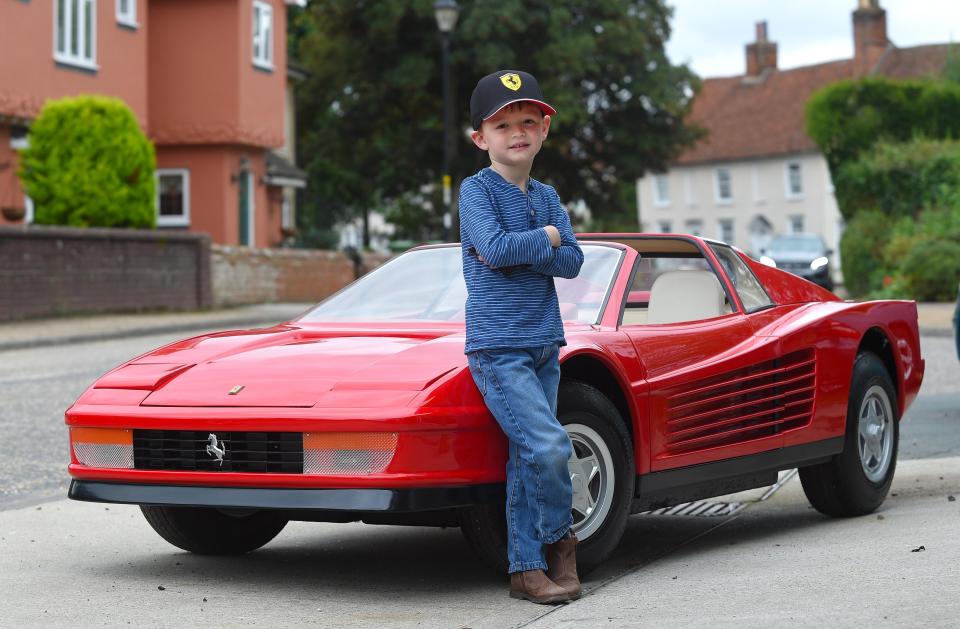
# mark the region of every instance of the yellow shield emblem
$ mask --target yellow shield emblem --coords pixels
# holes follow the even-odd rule
[[[503,85],[509,89],[516,91],[521,87],[521,80],[518,74],[512,73],[501,75],[500,79]]]

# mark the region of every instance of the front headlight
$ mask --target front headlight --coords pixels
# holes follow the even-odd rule
[[[765,255],[762,255],[759,260],[763,264],[777,269],[777,265],[775,260]]]
[[[823,256],[825,257],[820,257],[812,261],[810,265],[810,268],[815,271],[827,265],[829,261],[827,257]]]

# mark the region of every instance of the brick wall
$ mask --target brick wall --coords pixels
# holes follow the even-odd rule
[[[223,306],[267,302],[316,302],[334,293],[364,272],[377,266],[388,258],[384,256],[364,255],[360,269],[356,269],[352,260],[341,252],[291,249],[256,249],[219,245],[211,245],[211,272],[214,306]]]
[[[0,321],[67,314],[148,310],[185,310],[211,306],[209,238],[203,234],[140,230],[31,226],[27,228],[0,227]]]
[[[44,226],[0,227],[0,321],[49,316],[103,312],[186,310],[266,302],[316,302],[334,293],[365,272],[383,263],[389,257],[364,253],[358,265],[342,252],[288,249],[255,249],[211,244],[208,235],[157,230],[89,229]]]

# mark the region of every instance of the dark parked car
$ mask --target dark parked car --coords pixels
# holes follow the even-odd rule
[[[764,264],[787,271],[817,284],[833,292],[834,286],[831,274],[830,256],[833,250],[828,249],[819,235],[807,233],[792,234],[775,236],[767,248],[763,250],[760,260]]]

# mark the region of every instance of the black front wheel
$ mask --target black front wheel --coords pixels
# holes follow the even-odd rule
[[[577,550],[578,567],[585,572],[595,567],[612,553],[622,538],[630,511],[635,483],[635,473],[632,442],[624,422],[615,406],[596,388],[577,381],[562,381],[558,393],[558,418],[570,437],[572,449],[568,467],[573,487],[572,513],[573,529],[580,541]],[[484,562],[499,571],[507,571],[505,504],[492,505],[478,505],[461,510],[461,528],[468,541]]]
[[[261,547],[273,539],[287,525],[287,520],[269,511],[233,512],[209,508],[156,506],[141,505],[141,509],[148,523],[160,536],[173,545],[190,552],[209,555],[236,555],[246,553]]]
[[[890,488],[895,473],[899,436],[899,422],[896,390],[883,362],[875,353],[863,352],[855,360],[850,389],[843,451],[826,463],[800,468],[799,473],[805,494],[813,507],[825,514],[835,516],[856,516],[871,513],[883,502]]]

